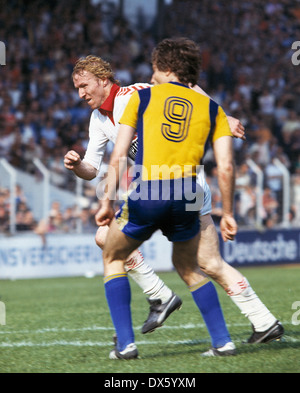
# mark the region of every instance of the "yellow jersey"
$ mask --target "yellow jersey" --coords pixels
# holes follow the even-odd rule
[[[142,166],[142,181],[175,179],[185,177],[196,176],[196,168],[200,163],[205,151],[205,146],[208,140],[214,141],[223,136],[232,136],[225,112],[219,105],[209,98],[196,92],[185,85],[175,82],[171,82],[134,92],[130,99],[124,112],[119,122],[130,126],[137,130],[138,140],[138,149],[135,164]]]

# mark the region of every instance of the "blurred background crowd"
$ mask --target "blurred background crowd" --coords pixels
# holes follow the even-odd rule
[[[111,62],[116,78],[124,85],[139,82],[150,82],[152,71],[150,59],[152,50],[158,41],[166,37],[187,36],[200,44],[203,61],[199,85],[232,116],[240,119],[246,129],[247,141],[234,140],[237,167],[236,217],[240,226],[255,227],[257,189],[255,173],[249,163],[249,158],[264,172],[262,219],[263,227],[270,228],[280,226],[284,220],[282,205],[284,183],[282,173],[272,161],[275,157],[289,170],[291,205],[287,220],[291,226],[299,226],[300,220],[300,89],[299,68],[292,63],[292,43],[300,39],[300,2],[295,0],[243,1],[236,0],[196,1],[184,0],[158,1],[157,15],[148,26],[146,15],[141,7],[137,20],[133,21],[124,16],[125,1],[60,0],[42,1],[9,0],[0,10],[0,40],[6,43],[6,66],[0,66],[0,157],[7,159],[12,166],[37,177],[36,168],[32,162],[33,157],[38,157],[51,172],[51,182],[59,187],[73,191],[75,184],[74,174],[64,168],[63,159],[67,150],[74,149],[83,156],[87,146],[90,109],[78,96],[71,79],[73,66],[79,57],[94,54]],[[95,231],[94,216],[97,207],[96,184],[84,185],[84,193],[90,204],[79,212],[71,206],[63,212],[57,202],[53,201],[46,232],[73,232],[79,219],[83,231]],[[34,215],[20,185],[17,190],[17,231],[36,231],[42,225]],[[220,197],[216,181],[216,166],[210,149],[204,160],[206,177],[213,194],[213,215],[217,224],[221,213]],[[0,185],[0,232],[7,233],[9,225],[9,190]],[[110,147],[104,160],[109,160]]]

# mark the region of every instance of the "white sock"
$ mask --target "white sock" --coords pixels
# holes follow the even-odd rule
[[[172,295],[172,291],[165,284],[156,274],[152,268],[144,262],[144,259],[142,254],[139,250],[135,250],[129,257],[125,265],[125,269],[133,280],[141,287],[144,293],[148,296],[150,300],[159,299],[164,303],[170,299]]]
[[[250,320],[254,327],[255,331],[260,332],[265,331],[271,327],[277,320],[267,308],[261,301],[256,294],[245,277],[242,282],[238,283],[227,291],[232,300],[246,317]]]

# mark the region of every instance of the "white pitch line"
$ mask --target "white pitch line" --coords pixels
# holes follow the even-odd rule
[[[45,328],[34,330],[5,330],[10,327],[8,325],[2,330],[0,329],[0,335],[23,334],[34,334],[57,333],[70,333],[75,332],[98,331],[114,331],[114,327],[110,327],[96,326],[96,325],[88,327],[78,328],[71,329],[62,327],[62,328],[55,327],[53,328]],[[198,324],[193,324],[189,324],[179,325],[166,325],[161,328],[163,329],[174,330],[197,329],[201,329],[206,328],[206,325],[202,323]],[[249,323],[236,323],[232,324],[227,324],[227,328],[242,327],[249,327]],[[285,321],[281,323],[284,325],[294,325],[289,321]],[[141,325],[133,328],[138,331],[141,329]]]
[[[58,340],[53,341],[37,343],[30,341],[10,342],[6,342],[0,343],[0,348],[28,347],[42,347],[63,346],[86,347],[105,347],[113,345],[112,341],[108,342],[88,341],[74,341]],[[209,340],[180,340],[176,341],[168,340],[163,341],[165,342],[157,341],[137,341],[135,345],[159,345],[163,344],[168,345],[193,345],[203,343],[209,343]]]
[[[32,347],[53,347],[57,346],[88,347],[107,347],[112,346],[112,341],[106,342],[88,340],[84,341],[77,340],[73,341],[63,340],[57,340],[45,342],[36,342],[21,340],[23,341],[10,342],[8,341],[0,342],[0,348],[9,348]],[[65,333],[95,331],[114,331],[114,327],[93,326],[75,329],[61,328],[50,328],[38,329],[34,331],[27,330],[11,331],[0,330],[0,334],[4,335],[23,334],[32,335],[50,333],[57,333],[61,334]],[[202,343],[208,343],[211,341],[207,338],[202,340],[178,340],[174,341],[170,340],[158,341],[139,341],[135,343],[138,345],[194,345]],[[196,329],[205,328],[205,324],[184,324],[186,325],[170,326],[165,326],[161,329],[175,330]],[[300,342],[300,339],[296,339],[295,337],[285,335],[283,340],[286,342],[296,343]],[[246,323],[237,323],[235,324],[227,324],[228,328],[233,327],[245,327],[250,326]],[[291,322],[285,321],[284,320],[283,325],[293,325]],[[134,330],[140,330],[140,327],[135,327]],[[237,339],[235,342],[239,342]]]
[[[90,347],[96,347],[94,346],[101,347],[111,345],[112,345],[112,343],[98,342],[94,342],[88,341],[84,342],[78,341],[69,341],[61,340],[59,341],[46,342],[38,343],[34,343],[30,341],[10,342],[6,342],[0,343],[0,347],[3,348],[9,348],[30,347],[44,347],[61,346]]]
[[[78,328],[73,329],[65,328],[46,328],[34,330],[4,331],[6,330],[0,331],[0,335],[11,334],[33,334],[56,333],[82,332],[89,331],[114,331],[113,327],[91,326],[90,327]],[[204,328],[206,324],[185,324],[187,325],[169,326],[165,326],[162,328],[167,329],[176,330],[181,329],[185,329]],[[134,327],[134,330],[140,330],[142,326],[137,326],[139,327]],[[244,325],[239,325],[242,326]]]
[[[85,341],[75,341],[58,340],[54,341],[37,343],[30,341],[10,342],[6,342],[0,343],[0,348],[10,348],[33,347],[50,347],[61,346],[84,347],[110,347],[113,345],[112,342]],[[171,340],[157,341],[137,341],[136,344],[137,346],[144,345],[190,345],[209,344],[211,340],[208,339],[204,340],[179,340],[175,341]],[[300,340],[286,335],[283,342],[298,343],[300,342]],[[235,340],[235,342],[241,343],[241,340]]]
[[[92,327],[79,328],[75,329],[63,328],[56,328],[58,327],[52,328],[45,328],[34,330],[28,330],[10,331],[0,330],[0,335],[13,334],[34,334],[55,333],[62,333],[66,332],[67,333],[71,332],[98,331],[114,331],[113,327],[90,326]]]

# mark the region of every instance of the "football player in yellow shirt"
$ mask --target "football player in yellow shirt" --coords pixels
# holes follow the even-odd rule
[[[210,137],[213,145],[218,171],[218,180],[223,202],[223,213],[220,225],[223,241],[233,240],[237,231],[237,226],[233,216],[234,168],[231,134],[225,114],[221,107],[209,98],[198,94],[188,88],[189,84],[196,85],[200,68],[200,56],[198,47],[192,41],[185,39],[164,40],[153,52],[153,73],[152,81],[157,86],[134,93],[120,121],[121,125],[115,147],[111,159],[108,175],[107,192],[98,215],[98,222],[102,225],[111,224],[103,253],[106,296],[117,335],[116,348],[111,352],[110,357],[117,359],[128,359],[137,357],[138,352],[135,345],[131,319],[130,300],[130,289],[123,261],[158,229],[173,243],[173,263],[182,278],[197,291],[197,283],[193,282],[194,273],[199,271],[197,253],[200,239],[199,202],[203,193],[201,182],[197,182],[197,170],[204,152],[205,144]],[[216,251],[208,251],[204,263],[201,254],[198,258],[201,268],[223,287],[254,326],[254,332],[249,342],[267,342],[281,337],[283,333],[282,326],[259,299],[245,278],[235,269],[228,265],[221,258],[211,265],[211,257]],[[130,144],[137,130],[139,143],[136,161],[136,171],[132,186],[117,218],[115,218],[113,205],[120,172],[120,164],[127,156]],[[211,234],[214,248],[216,240],[209,220],[204,220],[204,231],[208,228]],[[198,296],[192,293],[197,305]],[[211,354],[214,355],[217,349],[212,349]]]

